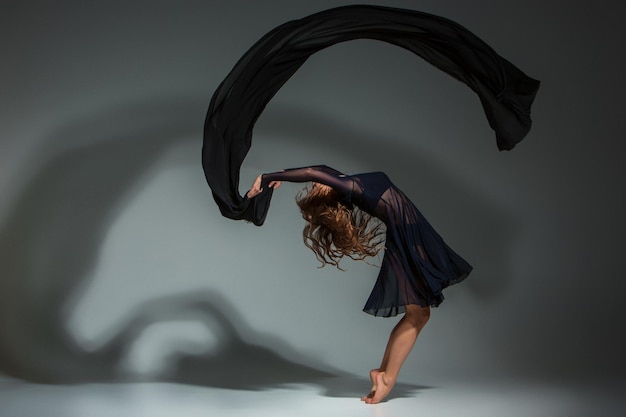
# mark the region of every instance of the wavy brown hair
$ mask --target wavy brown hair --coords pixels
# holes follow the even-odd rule
[[[364,260],[368,257],[374,256],[380,251],[384,237],[384,228],[381,222],[354,206],[344,203],[337,192],[330,187],[313,185],[300,191],[296,198],[296,202],[299,207],[303,217],[307,222],[303,230],[303,243],[314,252],[318,260],[322,263],[321,267],[330,264],[340,269],[339,262],[345,256],[358,260]]]

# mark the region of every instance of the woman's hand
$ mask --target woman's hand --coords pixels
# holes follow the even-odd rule
[[[250,199],[253,198],[262,192],[263,190],[261,187],[262,179],[262,175],[259,175],[255,180],[250,190],[246,193],[246,197]],[[281,186],[281,181],[272,181],[269,183],[269,187],[276,189]]]
[[[255,180],[252,186],[248,192],[246,193],[246,197],[249,199],[253,198],[262,192],[261,184],[262,180],[262,175],[259,175]]]

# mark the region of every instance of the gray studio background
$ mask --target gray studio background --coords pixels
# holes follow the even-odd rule
[[[248,370],[309,369],[363,375],[379,363],[393,320],[370,317],[361,312],[378,270],[363,263],[344,262],[345,272],[319,266],[314,257],[301,243],[302,221],[292,199],[300,187],[286,183],[276,194],[264,228],[223,219],[214,204],[199,164],[203,121],[213,91],[243,53],[266,32],[285,21],[348,2],[338,1],[4,1],[0,11],[0,373],[41,382],[101,381],[136,376],[210,384],[220,366],[232,372],[232,386],[249,377]],[[258,173],[321,162],[350,173],[383,169],[407,192],[451,246],[476,267],[469,280],[446,291],[447,301],[435,311],[401,374],[402,379],[424,384],[444,374],[458,378],[527,378],[545,380],[582,380],[623,377],[624,271],[625,194],[624,189],[624,7],[613,2],[517,1],[380,1],[376,4],[413,8],[449,17],[472,30],[505,57],[542,82],[533,110],[534,128],[514,151],[499,153],[477,98],[469,89],[400,48],[372,41],[352,41],[315,54],[275,97],[257,123],[252,149],[242,171],[242,194]]]

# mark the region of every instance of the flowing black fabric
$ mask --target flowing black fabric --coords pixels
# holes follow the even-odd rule
[[[267,186],[257,198],[249,199],[239,194],[240,167],[250,148],[253,126],[268,102],[282,86],[313,53],[340,42],[362,38],[384,41],[409,50],[468,86],[478,95],[489,123],[495,132],[499,150],[510,150],[527,134],[531,126],[530,109],[539,85],[538,81],[527,76],[471,32],[451,20],[421,12],[377,6],[345,6],[320,12],[299,20],[290,21],[274,29],[259,40],[240,60],[214,93],[209,108],[204,127],[203,164],[206,178],[222,214],[231,219],[245,219],[259,226],[264,222],[273,190]]]
[[[438,307],[444,299],[442,290],[465,279],[472,270],[471,265],[449,247],[409,198],[393,184],[384,172],[375,172],[352,175],[344,175],[340,172],[326,166],[313,166],[286,170],[262,175],[262,187],[267,188],[271,181],[307,182],[312,181],[330,186],[336,191],[344,202],[355,205],[362,210],[379,219],[386,225],[386,233],[384,255],[377,280],[363,310],[370,315],[389,317],[405,312],[406,306],[413,304],[432,307]]]

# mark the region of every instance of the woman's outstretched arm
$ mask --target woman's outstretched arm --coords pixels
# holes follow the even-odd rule
[[[246,195],[248,198],[252,198],[262,192],[265,187],[278,188],[282,181],[301,183],[312,181],[327,185],[340,192],[347,193],[351,191],[351,181],[344,176],[341,172],[324,165],[306,167],[289,169],[271,173],[263,174],[257,177],[251,188]]]

